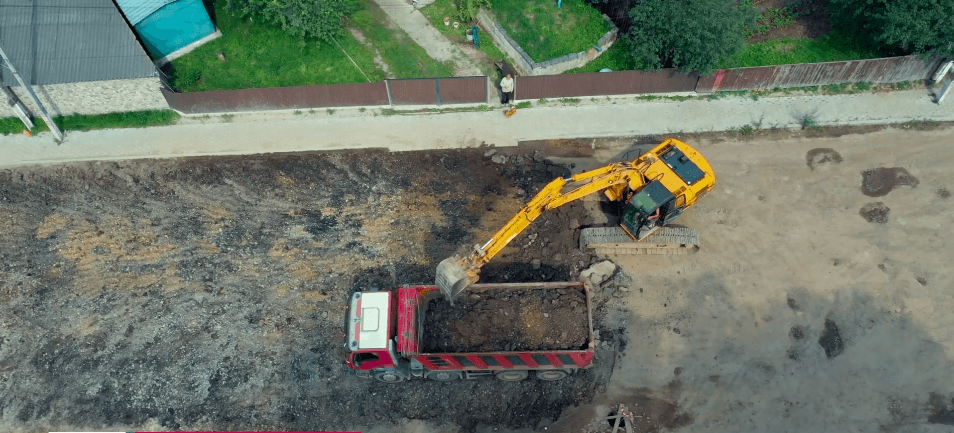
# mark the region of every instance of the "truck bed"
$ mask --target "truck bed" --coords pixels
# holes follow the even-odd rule
[[[435,287],[428,286],[411,288],[416,296],[418,341],[411,347],[405,342],[402,348],[417,353],[471,353],[588,350],[593,339],[589,295],[581,283],[524,283],[520,284],[476,284],[456,300],[453,307],[441,296]]]

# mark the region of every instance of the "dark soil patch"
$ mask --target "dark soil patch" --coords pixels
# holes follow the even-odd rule
[[[863,194],[870,197],[879,197],[884,196],[891,192],[896,186],[909,185],[913,187],[919,185],[919,180],[902,167],[896,167],[888,168],[880,167],[862,172],[862,184],[861,189]]]
[[[800,359],[800,351],[795,347],[790,347],[786,352],[787,357],[792,360],[796,361]]]
[[[594,139],[589,139],[582,138],[578,139],[557,139],[535,140],[528,140],[519,142],[519,147],[523,149],[534,150],[538,150],[552,157],[586,157],[594,155],[594,149],[591,145]]]
[[[762,13],[772,8],[780,8],[790,5],[799,13],[806,13],[796,18],[795,23],[787,26],[772,29],[764,35],[757,35],[746,39],[746,43],[757,43],[773,39],[802,37],[817,38],[826,35],[832,31],[833,27],[828,17],[826,4],[825,0],[804,0],[800,1],[772,0],[756,0],[752,4]]]
[[[930,395],[928,403],[930,410],[930,414],[928,418],[928,422],[936,424],[954,425],[954,398],[949,398],[945,397],[940,394],[932,392]]]
[[[794,325],[790,330],[790,337],[796,340],[800,340],[804,338],[805,336],[804,328],[798,325]]]
[[[843,160],[840,154],[831,148],[816,148],[807,152],[806,157],[806,162],[809,168],[813,170],[817,167],[831,164],[833,165],[840,164]]]
[[[835,322],[827,318],[822,332],[818,341],[819,344],[823,349],[827,357],[831,359],[841,354],[844,349],[844,344],[840,334],[840,330]]]
[[[872,223],[884,224],[888,222],[888,217],[890,210],[883,202],[874,202],[865,204],[860,210],[859,213],[867,222]]]
[[[430,299],[424,318],[423,341],[424,350],[428,352],[473,352],[584,349],[589,342],[588,324],[585,293],[579,289],[540,289],[515,291],[495,290],[477,291],[461,297],[453,308],[445,299]]]

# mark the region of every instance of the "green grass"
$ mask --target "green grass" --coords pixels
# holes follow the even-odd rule
[[[819,39],[801,38],[788,38],[776,39],[754,44],[748,45],[737,55],[732,58],[719,63],[716,68],[721,69],[758,66],[855,60],[884,57],[876,51],[865,47],[859,43],[838,33],[833,33]]]
[[[500,23],[511,37],[526,51],[535,62],[542,62],[560,57],[564,55],[589,49],[611,28],[597,10],[582,0],[564,0],[561,8],[557,8],[555,0],[492,0],[492,9]]]
[[[611,47],[594,60],[581,67],[569,70],[565,72],[569,74],[576,73],[581,73],[598,72],[603,69],[609,69],[615,71],[645,69],[632,54],[631,46],[627,38],[616,40]]]
[[[120,112],[97,115],[87,115],[77,114],[65,116],[56,116],[52,118],[62,131],[84,131],[117,128],[139,128],[153,126],[160,126],[174,124],[180,117],[177,113],[171,110],[153,110],[149,111]],[[26,128],[19,118],[12,117],[10,118],[0,118],[0,134],[18,134],[23,132]],[[49,131],[48,125],[40,118],[33,118],[34,128],[33,133]]]
[[[351,25],[360,30],[371,44],[376,47],[394,75],[399,78],[421,78],[448,77],[454,75],[454,68],[451,62],[438,62],[427,55],[426,51],[418,45],[402,30],[396,27],[392,28],[383,23],[388,23],[385,12],[376,4],[369,0],[362,0],[364,9],[352,15],[349,21]]]
[[[432,26],[454,42],[463,43],[473,43],[466,40],[465,31],[473,26],[473,23],[460,23],[460,27],[455,29],[452,25],[446,26],[443,23],[443,17],[450,17],[452,24],[457,16],[456,11],[453,5],[453,0],[438,0],[433,3],[421,9],[420,12],[428,19]],[[498,61],[503,59],[507,56],[494,44],[493,40],[488,33],[481,31],[478,35],[480,45],[479,50],[484,52],[491,61]]]
[[[224,2],[215,2],[217,25],[224,36],[203,45],[187,55],[172,62],[171,84],[180,91],[187,92],[308,85],[368,82],[366,78],[334,42],[318,44],[316,40],[309,40],[303,45],[298,38],[288,35],[277,25],[265,23],[258,17],[241,17],[228,13]],[[350,33],[345,31],[336,39],[372,81],[380,81],[384,75],[374,64],[372,51],[360,44]],[[227,62],[222,62],[215,54],[220,51],[225,55]]]

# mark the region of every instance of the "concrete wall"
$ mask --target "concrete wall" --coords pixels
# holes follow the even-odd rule
[[[100,114],[114,112],[165,109],[170,108],[160,91],[160,77],[98,81],[74,83],[39,85],[34,86],[34,90],[49,114],[54,116],[76,114]],[[34,116],[39,116],[39,112],[21,87],[9,87]],[[12,117],[16,115],[13,110],[7,103],[1,103],[0,117]]]
[[[516,61],[513,66],[523,75],[556,75],[571,69],[580,67],[591,61],[600,55],[614,43],[618,36],[618,29],[606,15],[601,16],[611,25],[611,30],[605,34],[595,43],[600,49],[594,47],[584,51],[569,54],[556,59],[552,59],[541,62],[536,62],[523,50],[521,46],[510,37],[492,14],[482,8],[477,15],[478,20],[502,51]]]

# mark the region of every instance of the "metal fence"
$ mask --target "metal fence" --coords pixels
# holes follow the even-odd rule
[[[302,86],[274,88],[227,90],[202,92],[176,93],[163,89],[163,95],[171,108],[187,114],[192,114],[289,109],[300,109],[334,107],[359,106],[388,105],[388,94],[384,82],[370,83]]]
[[[933,58],[926,60],[917,55],[898,57],[836,62],[797,64],[718,70],[714,73],[700,78],[695,90],[700,93],[708,93],[724,90],[761,90],[775,88],[802,87],[855,82],[890,83],[925,80],[940,65],[941,59]]]
[[[852,61],[785,65],[719,70],[712,74],[703,76],[667,69],[655,71],[633,71],[516,77],[515,97],[520,100],[571,97],[682,92],[710,93],[722,90],[758,90],[779,87],[800,87],[852,82],[888,83],[926,80],[940,64],[941,59],[924,60],[918,56],[899,57]],[[359,106],[439,105],[488,102],[490,86],[487,76],[411,79],[391,79],[376,83],[343,84],[183,93],[177,93],[164,89],[163,94],[171,108],[188,114]]]
[[[655,71],[620,71],[614,72],[532,76],[518,76],[515,81],[515,98],[520,99],[530,99],[633,94],[691,92],[695,90],[699,75],[668,69]]]
[[[389,80],[373,83],[323,85],[181,93],[162,88],[162,93],[171,108],[187,114],[195,114],[288,109],[302,109],[359,106],[416,105],[434,105],[470,103],[486,103],[488,96],[488,78],[484,76],[474,77],[461,77]]]
[[[466,77],[427,78],[419,79],[392,79],[386,80],[387,89],[391,105],[434,105],[472,103],[487,103],[489,85],[487,76]]]

